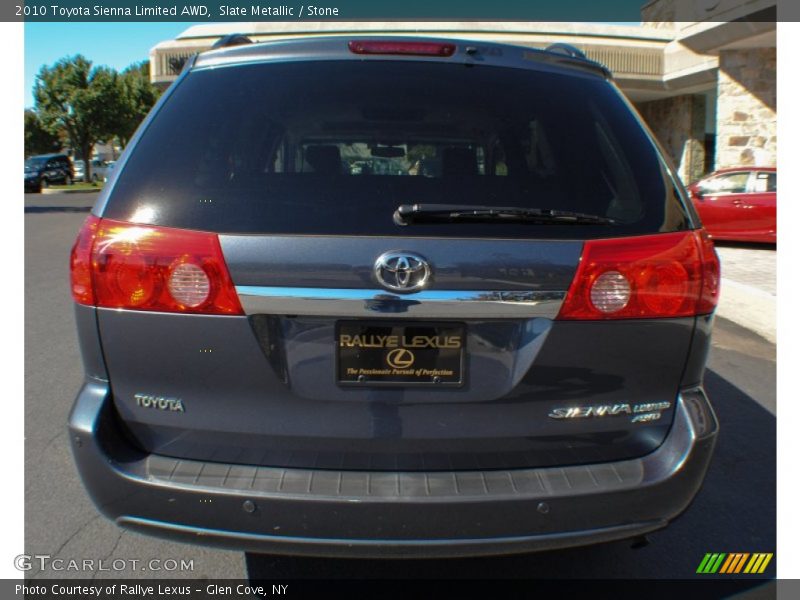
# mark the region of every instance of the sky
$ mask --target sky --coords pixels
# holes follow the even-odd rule
[[[149,50],[159,42],[174,38],[194,23],[68,23],[28,23],[24,27],[24,62],[25,92],[24,104],[26,108],[32,107],[34,103],[32,92],[36,76],[42,65],[51,65],[63,57],[82,54],[96,65],[104,65],[120,70],[132,64],[149,58]]]

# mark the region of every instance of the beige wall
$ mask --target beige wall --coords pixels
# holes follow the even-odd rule
[[[638,104],[638,108],[643,117],[675,164],[681,178],[687,184],[693,182],[703,174],[705,153],[704,149],[705,125],[705,97],[700,95],[682,95]]]
[[[720,51],[717,87],[715,169],[744,165],[775,166],[777,149],[776,78],[776,52],[774,48],[744,48]],[[640,112],[674,162],[684,183],[690,183],[704,174],[705,96],[686,94],[638,104]]]
[[[720,51],[718,82],[716,168],[744,165],[774,166],[776,162],[777,143],[776,86],[776,48],[749,48]]]

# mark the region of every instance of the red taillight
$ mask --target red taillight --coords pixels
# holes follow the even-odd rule
[[[455,53],[456,45],[450,43],[428,42],[416,42],[384,40],[353,40],[348,43],[349,50],[356,54],[432,56],[449,57]]]
[[[77,303],[89,305],[93,305],[95,300],[92,282],[92,272],[91,255],[93,245],[100,219],[91,214],[85,221],[73,246],[70,259],[70,271],[72,295]]]
[[[89,217],[82,228],[72,252],[71,267],[73,296],[77,302],[102,307],[152,311],[234,315],[244,314],[226,266],[216,234],[127,223]]]
[[[708,314],[716,307],[719,297],[720,275],[721,277],[719,259],[712,240],[709,234],[704,229],[696,232],[696,235],[699,245],[704,267],[704,274],[702,291],[698,305],[698,314]]]
[[[711,312],[716,305],[718,296],[719,264],[714,248],[704,230],[628,238],[592,240],[585,243],[579,267],[557,318],[567,320],[589,320],[692,316]]]

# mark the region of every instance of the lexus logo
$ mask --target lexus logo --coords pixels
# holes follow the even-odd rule
[[[387,252],[380,256],[376,261],[374,269],[377,280],[381,285],[390,290],[400,292],[412,292],[421,290],[426,286],[431,274],[431,270],[426,260],[417,254],[404,252]]]
[[[414,354],[410,351],[404,348],[396,348],[388,353],[387,358],[387,362],[393,369],[405,369],[411,367],[415,360]]]

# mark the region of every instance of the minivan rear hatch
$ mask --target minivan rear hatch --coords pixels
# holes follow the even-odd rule
[[[389,57],[269,60],[195,68],[180,80],[122,162],[100,215],[110,229],[134,223],[140,234],[170,237],[176,231],[204,232],[215,238],[241,309],[240,314],[199,314],[146,303],[99,308],[98,320],[117,413],[135,442],[150,452],[219,462],[333,469],[427,470],[486,469],[589,463],[639,456],[656,449],[668,431],[694,329],[695,308],[668,317],[646,311],[624,318],[558,318],[589,242],[674,236],[676,249],[694,245],[690,219],[654,144],[612,84],[599,74],[522,59],[524,51],[518,68],[461,62],[460,56],[413,60]],[[399,207],[455,206],[460,215],[396,219]],[[106,260],[128,260],[110,244]],[[478,213],[488,207],[504,207],[504,215]],[[621,293],[612,280],[604,293]],[[143,253],[142,262],[166,260]]]

